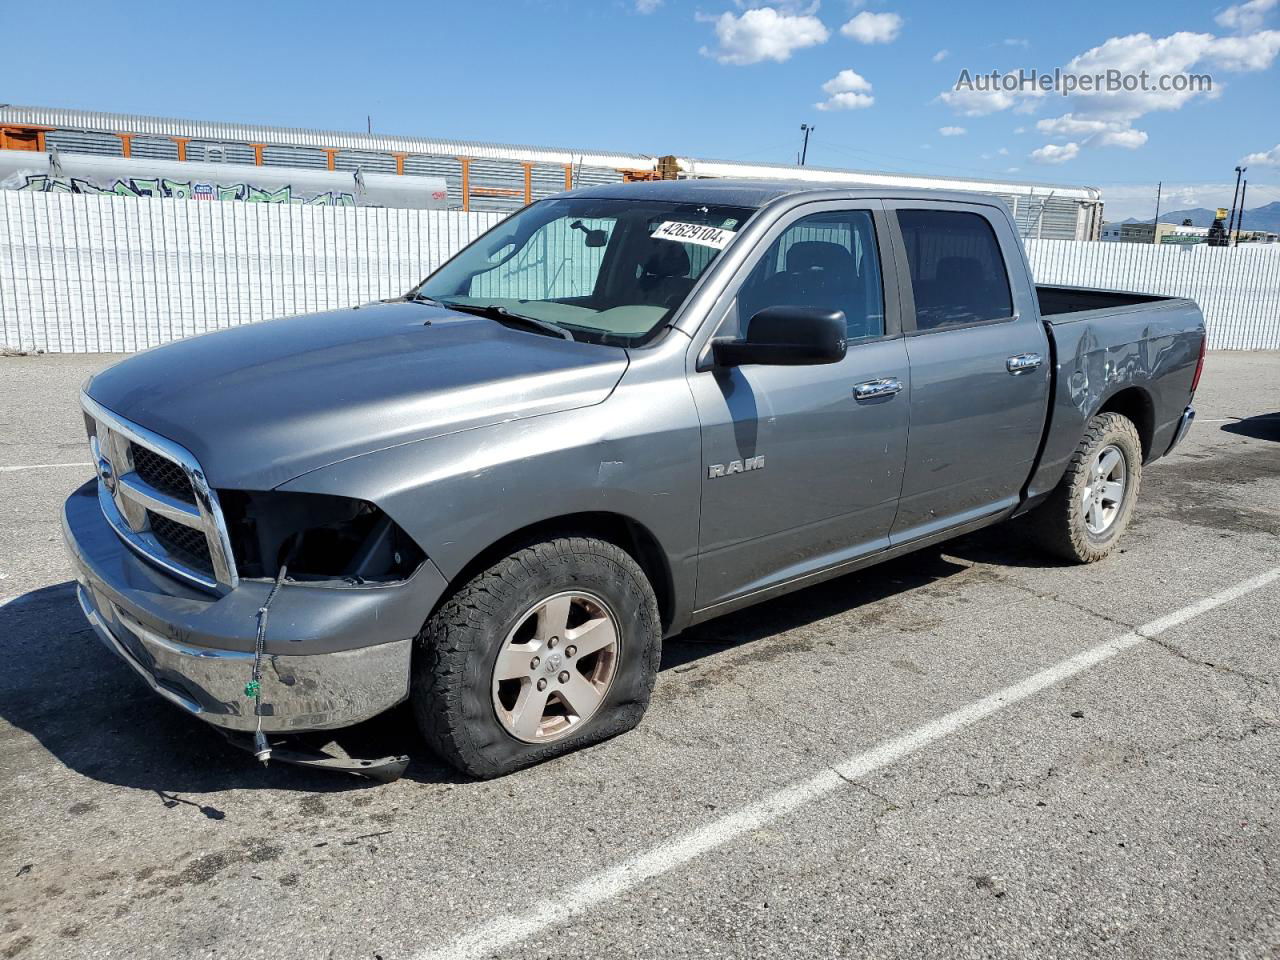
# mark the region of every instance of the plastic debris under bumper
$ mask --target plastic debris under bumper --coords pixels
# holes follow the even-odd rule
[[[269,655],[264,658],[262,673],[262,730],[269,732],[294,732],[340,728],[365,720],[407,698],[412,638],[357,649],[313,655]],[[77,596],[87,619],[104,643],[130,665],[155,691],[188,712],[216,726],[235,731],[252,731],[256,725],[253,699],[246,697],[244,687],[250,676],[254,654],[191,646],[160,635],[136,621],[93,587],[81,581]]]

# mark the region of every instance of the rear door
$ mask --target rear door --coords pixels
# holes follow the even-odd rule
[[[905,460],[909,391],[907,359],[900,328],[897,292],[880,202],[806,204],[780,221],[759,244],[759,252],[745,263],[714,310],[716,337],[736,337],[760,308],[781,305],[821,306],[845,311],[849,346],[842,362],[827,365],[709,368],[704,343],[693,348],[689,381],[701,420],[703,451],[700,543],[696,602],[704,609],[887,547]]]
[[[911,369],[910,430],[901,497],[890,540],[897,545],[1016,505],[1038,451],[1045,424],[1049,396],[1050,364],[1047,336],[1040,321],[1018,239],[1006,214],[995,206],[929,201],[886,202],[901,270],[906,349]]]

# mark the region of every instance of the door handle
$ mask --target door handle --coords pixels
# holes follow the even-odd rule
[[[1038,368],[1044,360],[1038,353],[1027,353],[1010,357],[1006,361],[1006,367],[1009,373],[1015,375],[1032,371]]]
[[[874,399],[894,396],[902,390],[902,382],[896,378],[881,378],[857,384],[853,387],[853,395],[856,401],[866,401]]]

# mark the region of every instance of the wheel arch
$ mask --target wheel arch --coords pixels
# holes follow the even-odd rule
[[[606,541],[626,551],[639,565],[653,588],[663,629],[667,630],[675,616],[675,586],[670,562],[665,551],[656,537],[644,524],[620,513],[605,511],[592,511],[567,514],[540,520],[508,533],[479,551],[451,578],[441,601],[480,572],[499,560],[531,544],[565,536],[586,536]]]
[[[1140,386],[1129,386],[1118,391],[1107,398],[1097,410],[1097,414],[1114,413],[1124,416],[1135,424],[1141,444],[1143,463],[1149,461],[1152,456],[1152,444],[1155,427],[1155,409],[1153,399],[1148,391]]]

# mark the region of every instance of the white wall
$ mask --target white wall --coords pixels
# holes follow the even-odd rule
[[[451,254],[499,220],[501,214],[264,204],[29,193],[0,190],[0,346],[55,352],[131,351],[214,329],[289,314],[339,308],[402,293]],[[1030,239],[1026,246],[1038,282],[1136,290],[1195,298],[1205,311],[1213,348],[1280,349],[1280,244],[1232,249]]]
[[[1026,240],[1029,260],[1037,283],[1097,287],[1193,298],[1205,314],[1211,349],[1280,349],[1280,244],[1258,244],[1227,248],[1198,245],[1180,246],[1114,242],[1077,243],[1069,240]]]
[[[113,197],[0,191],[0,342],[12,348],[55,352],[132,351],[218,328],[280,316],[343,307],[403,293],[451,254],[501,219],[500,214]]]

